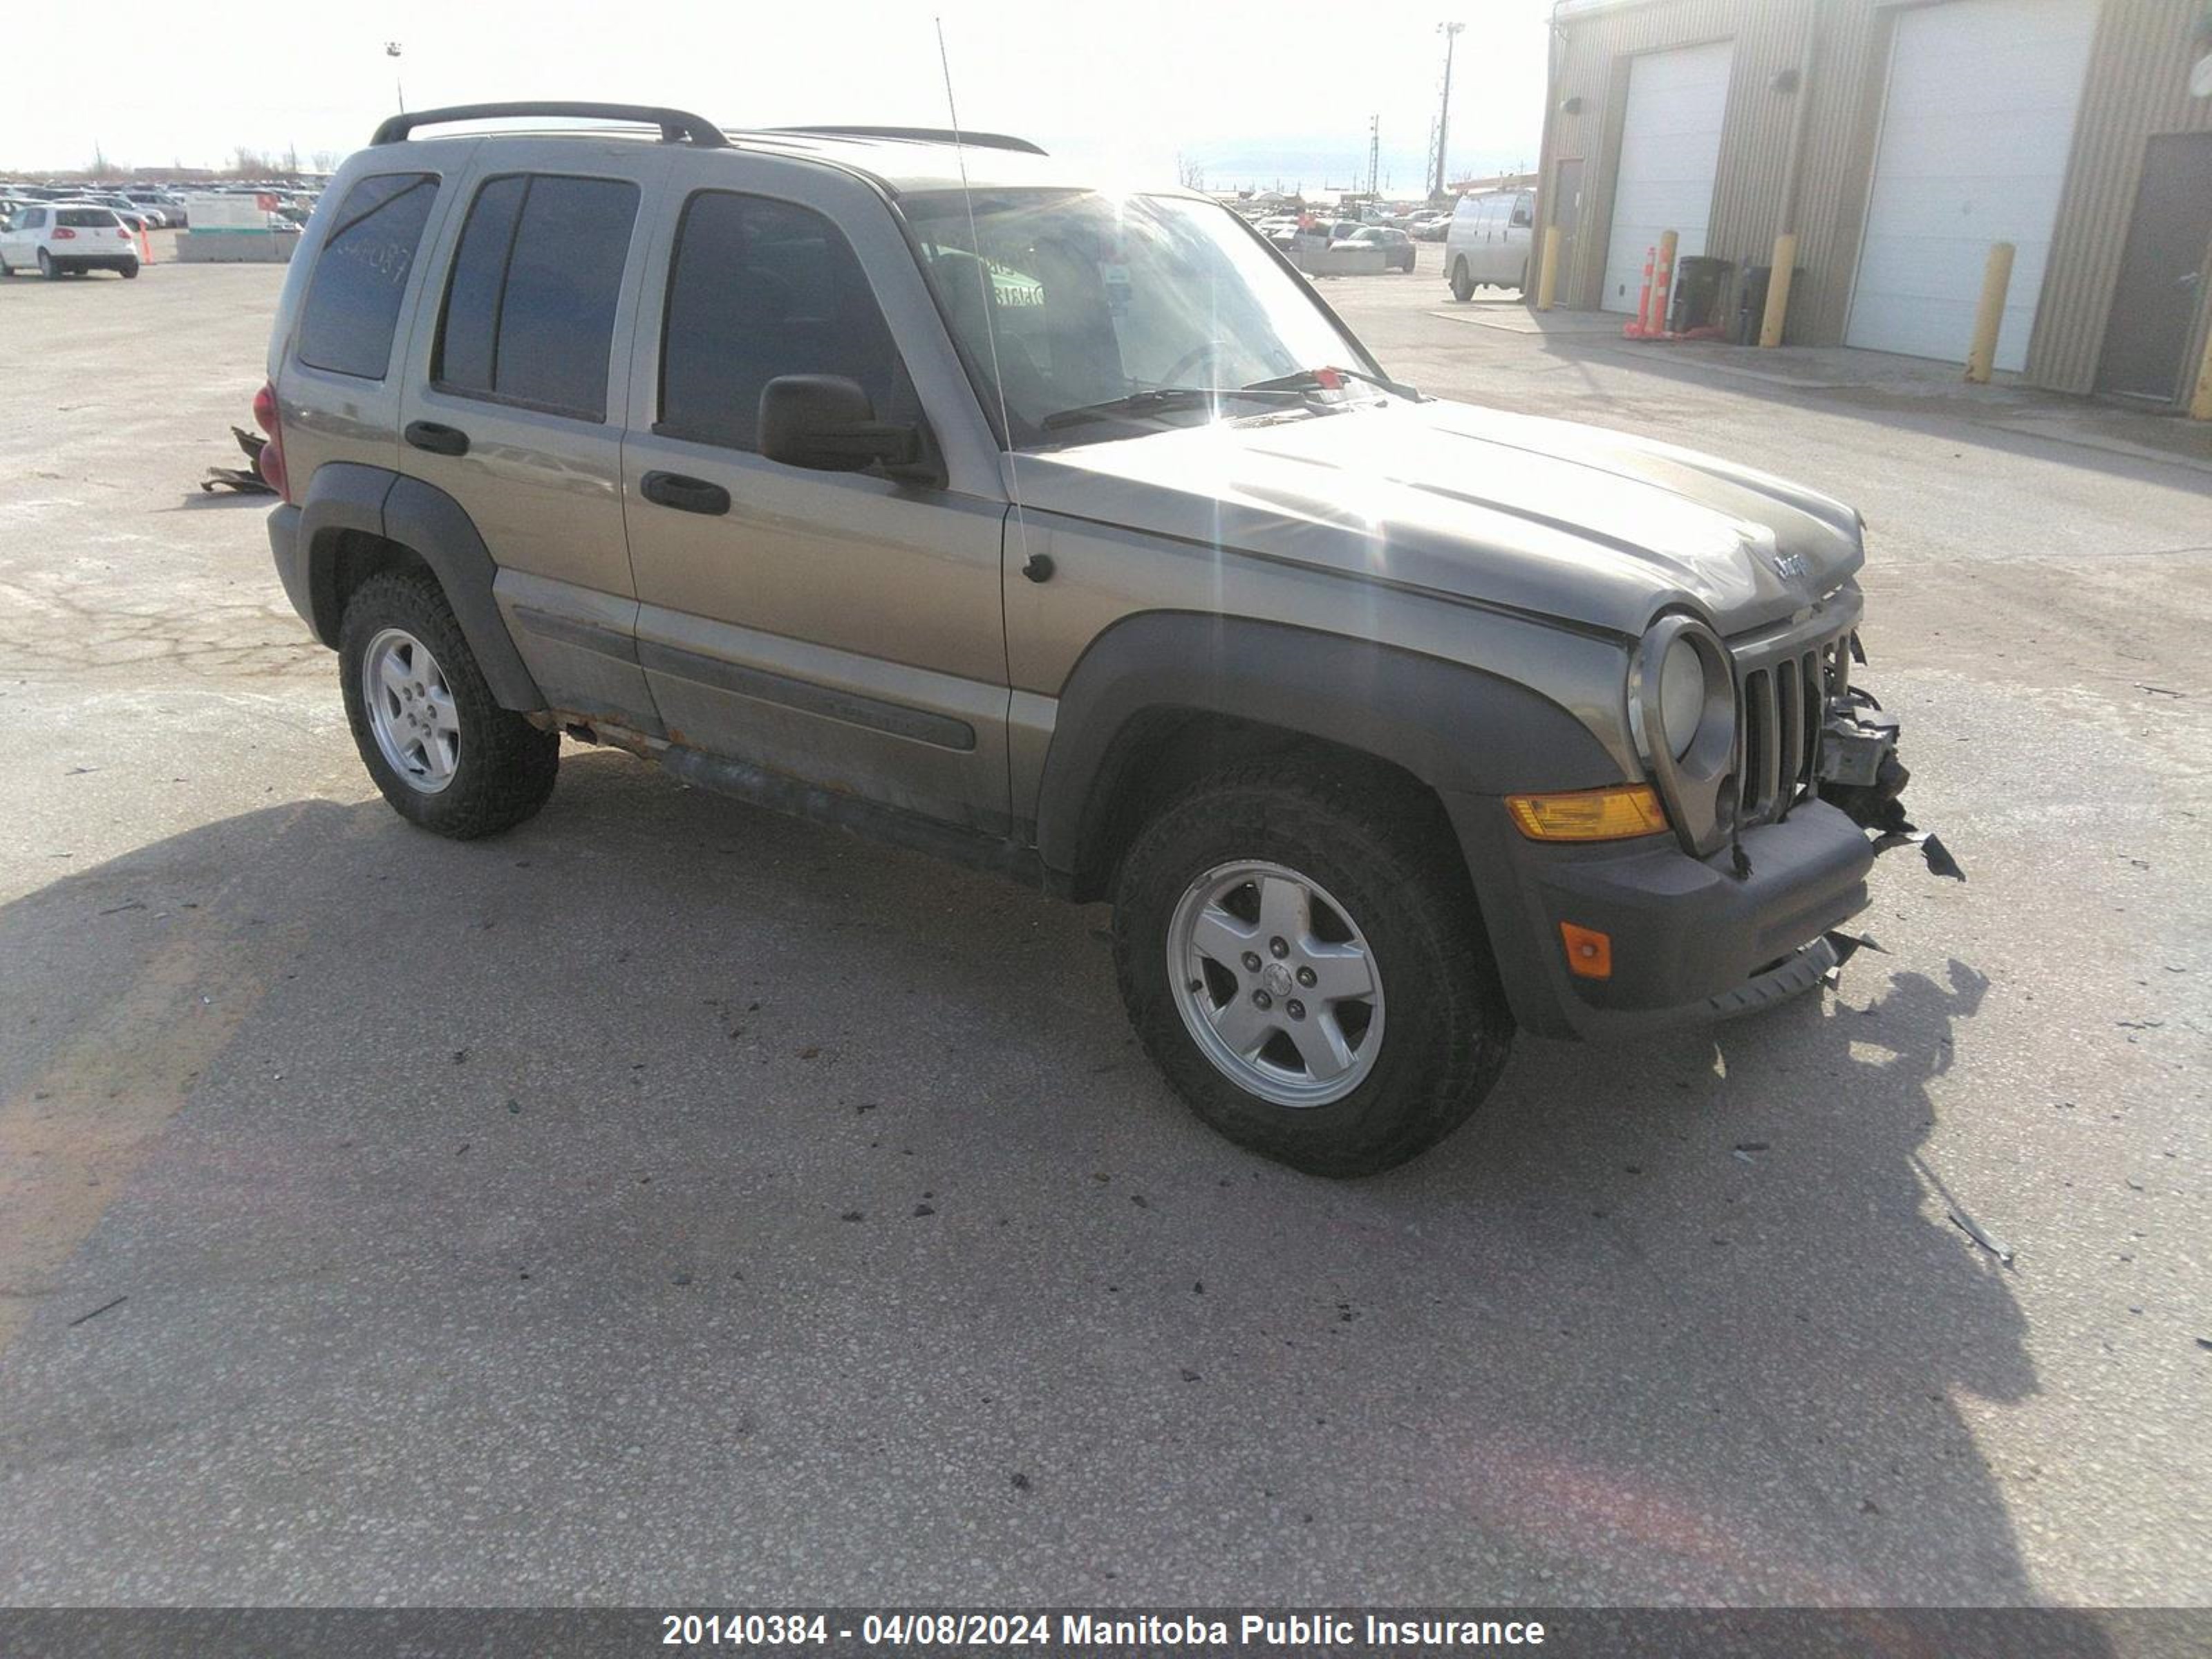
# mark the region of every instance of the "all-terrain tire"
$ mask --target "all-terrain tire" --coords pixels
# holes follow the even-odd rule
[[[1456,1128],[1490,1092],[1506,1061],[1515,1030],[1460,853],[1435,802],[1407,783],[1332,774],[1292,755],[1244,763],[1212,775],[1170,800],[1139,832],[1122,860],[1115,884],[1115,951],[1120,988],[1136,1031],[1156,1063],[1202,1121],[1237,1144],[1309,1173],[1340,1178],[1373,1174],[1417,1156]],[[1170,937],[1178,904],[1201,876],[1241,860],[1263,860],[1298,872],[1325,889],[1370,945],[1387,1016],[1370,1068],[1352,1092],[1323,1104],[1280,1105],[1239,1085],[1194,1040],[1170,979]]]
[[[454,839],[475,839],[507,830],[536,814],[552,792],[558,769],[559,734],[538,729],[520,714],[498,705],[435,579],[423,570],[387,570],[368,577],[351,596],[343,617],[339,644],[342,684],[348,716],[362,758],[387,802],[402,816],[422,828]],[[452,696],[460,736],[451,781],[435,793],[426,793],[393,768],[371,728],[362,667],[372,641],[392,629],[402,629],[428,648]]]
[[[1475,286],[1469,270],[1464,259],[1455,262],[1450,281],[1450,289],[1455,299],[1463,302],[1471,300]]]

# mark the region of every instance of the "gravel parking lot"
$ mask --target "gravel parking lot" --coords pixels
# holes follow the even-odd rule
[[[1509,295],[1451,306],[1426,246],[1420,274],[1331,282],[1325,290],[1394,371],[1433,392],[1665,435],[1793,476],[1857,503],[1870,520],[1869,683],[1905,719],[1914,810],[1966,866],[1964,887],[1891,854],[1839,992],[1717,1030],[1599,1050],[1525,1042],[1490,1105],[1437,1153],[1382,1179],[1330,1185],[1244,1157],[1190,1120],[1134,1048],[1113,990],[1106,915],[696,793],[619,754],[571,748],[550,808],[506,839],[461,847],[410,830],[377,799],[350,748],[331,658],[307,641],[270,573],[259,503],[200,495],[258,385],[278,268],[155,265],[140,279],[0,284],[0,1597],[10,1602],[1317,1601],[2201,1602],[2212,1592],[2209,816],[2212,816],[2212,463],[2095,446],[2095,414],[2007,390],[1968,397],[1928,374],[1802,386],[1745,374],[1752,354],[1630,347],[1581,318],[1540,332]]]

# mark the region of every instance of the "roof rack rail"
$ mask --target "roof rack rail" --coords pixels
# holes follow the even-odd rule
[[[994,132],[911,126],[835,125],[789,126],[763,130],[766,132],[811,136],[885,138],[951,143],[956,142],[969,145],[1045,155],[1049,154],[1036,143],[1017,137]]]
[[[584,118],[659,125],[663,143],[687,143],[700,148],[726,148],[728,141],[718,125],[699,116],[674,108],[590,101],[559,100],[526,100],[453,106],[400,113],[385,119],[375,130],[370,143],[374,146],[404,142],[416,127],[471,120],[527,117]]]

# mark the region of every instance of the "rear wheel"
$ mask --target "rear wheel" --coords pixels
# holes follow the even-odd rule
[[[134,279],[140,274],[140,263],[134,259],[126,263],[120,267],[120,274],[125,279]]]
[[[1416,1156],[1455,1128],[1490,1091],[1509,1053],[1513,1029],[1458,855],[1430,804],[1412,790],[1323,776],[1277,757],[1225,771],[1181,795],[1142,830],[1124,860],[1116,886],[1115,944],[1120,985],[1135,1028],[1152,1056],[1200,1119],[1234,1142],[1310,1173],[1343,1177],[1373,1173]]]
[[[348,714],[363,762],[389,804],[410,823],[454,839],[471,839],[496,833],[532,817],[552,791],[558,766],[558,735],[539,730],[495,699],[434,578],[422,571],[386,571],[365,580],[346,605],[339,643],[342,683]]]
[[[1470,300],[1475,286],[1469,270],[1464,259],[1455,262],[1451,276],[1450,288],[1455,299],[1463,302]]]
[[[61,268],[53,259],[47,250],[41,248],[37,252],[37,264],[40,276],[48,280],[54,280],[63,274]]]

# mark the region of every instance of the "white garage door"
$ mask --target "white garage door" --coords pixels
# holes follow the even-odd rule
[[[2094,0],[1952,0],[1897,16],[1881,137],[1846,337],[1850,345],[1963,362],[1969,343],[1990,245],[2002,240],[2016,245],[2015,261],[1994,362],[2002,369],[2024,367],[2068,159],[2095,18]]]
[[[1725,41],[1703,46],[1638,56],[1632,61],[1601,305],[1605,310],[1633,313],[1638,307],[1648,252],[1668,228],[1678,232],[1678,257],[1702,253],[1711,209],[1733,53],[1732,43]]]

